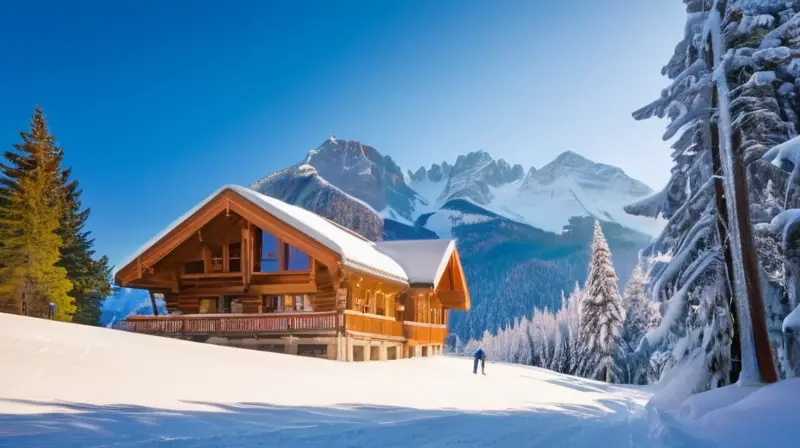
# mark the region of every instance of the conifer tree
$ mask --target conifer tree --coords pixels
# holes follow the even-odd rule
[[[80,191],[77,181],[69,181],[69,170],[63,170],[61,180],[64,191],[64,205],[58,234],[62,239],[61,258],[59,265],[67,269],[67,275],[73,286],[70,296],[74,298],[76,309],[73,321],[84,324],[98,325],[101,313],[100,308],[105,297],[111,294],[110,269],[108,259],[104,256],[97,260],[94,259],[93,240],[89,238],[90,232],[84,230],[84,226],[89,214],[89,209],[81,210]]]
[[[580,360],[577,374],[582,376],[612,383],[621,383],[625,381],[625,352],[622,331],[625,316],[618,288],[618,280],[611,261],[611,254],[599,223],[596,221],[592,246],[592,258],[581,307],[579,344]]]
[[[64,206],[60,175],[61,150],[55,144],[55,138],[49,132],[41,109],[37,108],[32,119],[30,132],[21,132],[22,143],[14,145],[16,151],[7,151],[4,156],[8,163],[0,165],[3,174],[0,178],[0,299],[6,310],[41,317],[49,316],[50,303],[55,305],[55,319],[70,321],[75,309],[72,299],[66,294],[72,289],[72,284],[66,277],[66,269],[57,265],[61,258],[62,241],[57,232],[59,228]]]
[[[51,303],[55,305],[55,319],[69,321],[74,310],[71,299],[67,293],[73,288],[66,276],[66,270],[56,265],[61,257],[59,251],[61,244],[59,236],[55,233],[59,225],[60,208],[50,200],[48,193],[53,187],[53,180],[43,167],[37,167],[30,173],[26,173],[19,178],[15,189],[9,192],[0,231],[3,242],[0,252],[2,263],[0,270],[0,299],[20,313],[38,317],[48,317]]]
[[[646,332],[649,324],[650,312],[648,301],[645,292],[645,286],[647,282],[647,277],[641,266],[637,265],[634,269],[626,286],[623,296],[623,304],[625,311],[625,321],[623,329],[623,339],[626,343],[630,351],[635,351],[638,346],[639,342]]]
[[[626,287],[623,296],[623,306],[625,310],[625,320],[623,328],[623,340],[628,351],[627,356],[628,376],[629,382],[636,384],[647,384],[647,371],[649,367],[649,359],[636,353],[641,340],[648,331],[653,312],[645,292],[645,286],[647,282],[647,276],[640,264],[634,268]]]
[[[580,352],[579,345],[580,341],[579,337],[580,331],[580,307],[582,292],[577,281],[576,281],[574,290],[570,295],[567,302],[568,315],[567,318],[569,333],[569,369],[567,373],[574,374],[578,368],[579,356]]]

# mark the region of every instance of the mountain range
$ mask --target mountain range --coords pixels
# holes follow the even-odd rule
[[[628,215],[623,207],[654,192],[647,185],[626,175],[620,168],[594,162],[574,152],[565,152],[543,167],[525,169],[519,164],[512,165],[481,150],[458,156],[454,163],[444,162],[404,172],[389,156],[359,142],[331,137],[313,150],[297,165],[268,175],[252,184],[253,189],[320,214],[373,240],[456,238],[471,292],[472,308],[468,313],[455,312],[450,319],[451,330],[463,339],[480,336],[485,330],[495,331],[523,315],[529,315],[534,307],[560,307],[561,291],[569,291],[586,277],[593,223],[599,219],[606,234],[622,285],[637,262],[639,250],[664,227],[661,221]]]

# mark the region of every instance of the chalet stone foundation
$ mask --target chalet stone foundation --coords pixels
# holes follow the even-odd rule
[[[296,336],[227,337],[214,336],[210,337],[186,337],[182,339],[223,346],[328,359],[354,362],[391,360],[414,357],[428,357],[442,354],[442,345],[426,345],[406,346],[400,341],[375,339],[348,335],[304,336]]]

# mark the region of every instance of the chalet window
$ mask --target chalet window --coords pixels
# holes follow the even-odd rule
[[[241,243],[233,243],[229,245],[229,272],[241,272]]]
[[[327,345],[323,344],[299,344],[297,349],[300,356],[323,357],[327,357]]]
[[[373,292],[372,291],[368,291],[366,297],[366,303],[365,303],[363,312],[366,313],[374,313],[375,301],[375,297]]]
[[[282,312],[284,309],[284,300],[283,296],[264,296],[264,305],[263,307],[265,312]]]
[[[221,246],[210,246],[211,256],[211,272],[223,272],[223,254]]]
[[[183,268],[184,274],[200,274],[204,273],[204,264],[203,260],[198,260],[185,263]]]
[[[288,244],[288,271],[304,271],[310,269],[310,257],[306,254],[300,250]]]
[[[217,304],[217,313],[231,313],[232,297],[228,296],[218,297]]]
[[[262,239],[261,272],[276,272],[280,271],[278,246],[279,240],[269,233],[262,231]]]
[[[216,298],[203,298],[199,300],[199,313],[202,314],[214,313],[216,310]]]
[[[386,313],[386,295],[383,293],[380,293],[376,294],[376,313],[379,315],[385,315]]]
[[[302,295],[297,295],[299,296],[294,296],[294,303],[293,303],[295,312],[296,311],[304,311],[305,307],[304,303],[305,299],[306,298]]]

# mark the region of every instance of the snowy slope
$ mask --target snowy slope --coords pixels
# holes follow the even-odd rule
[[[0,359],[5,360],[0,373],[0,447],[35,447],[164,446],[176,447],[375,446],[392,447],[419,446],[545,447],[619,446],[656,447],[693,446],[752,446],[792,446],[792,421],[800,410],[800,380],[752,390],[724,389],[696,396],[674,409],[643,411],[650,394],[642,389],[615,386],[523,366],[487,363],[487,376],[472,375],[470,359],[441,357],[379,362],[345,363],[222,347],[92,327],[0,314]]]
[[[488,363],[486,377],[471,374],[471,360],[443,357],[381,362],[345,363],[229,348],[0,314],[0,357],[5,361],[0,373],[0,446],[142,446],[240,447],[279,446],[561,446],[570,441],[579,446],[602,433],[610,441],[624,442],[629,437],[630,419],[649,396],[642,392],[559,375],[545,370]]]

